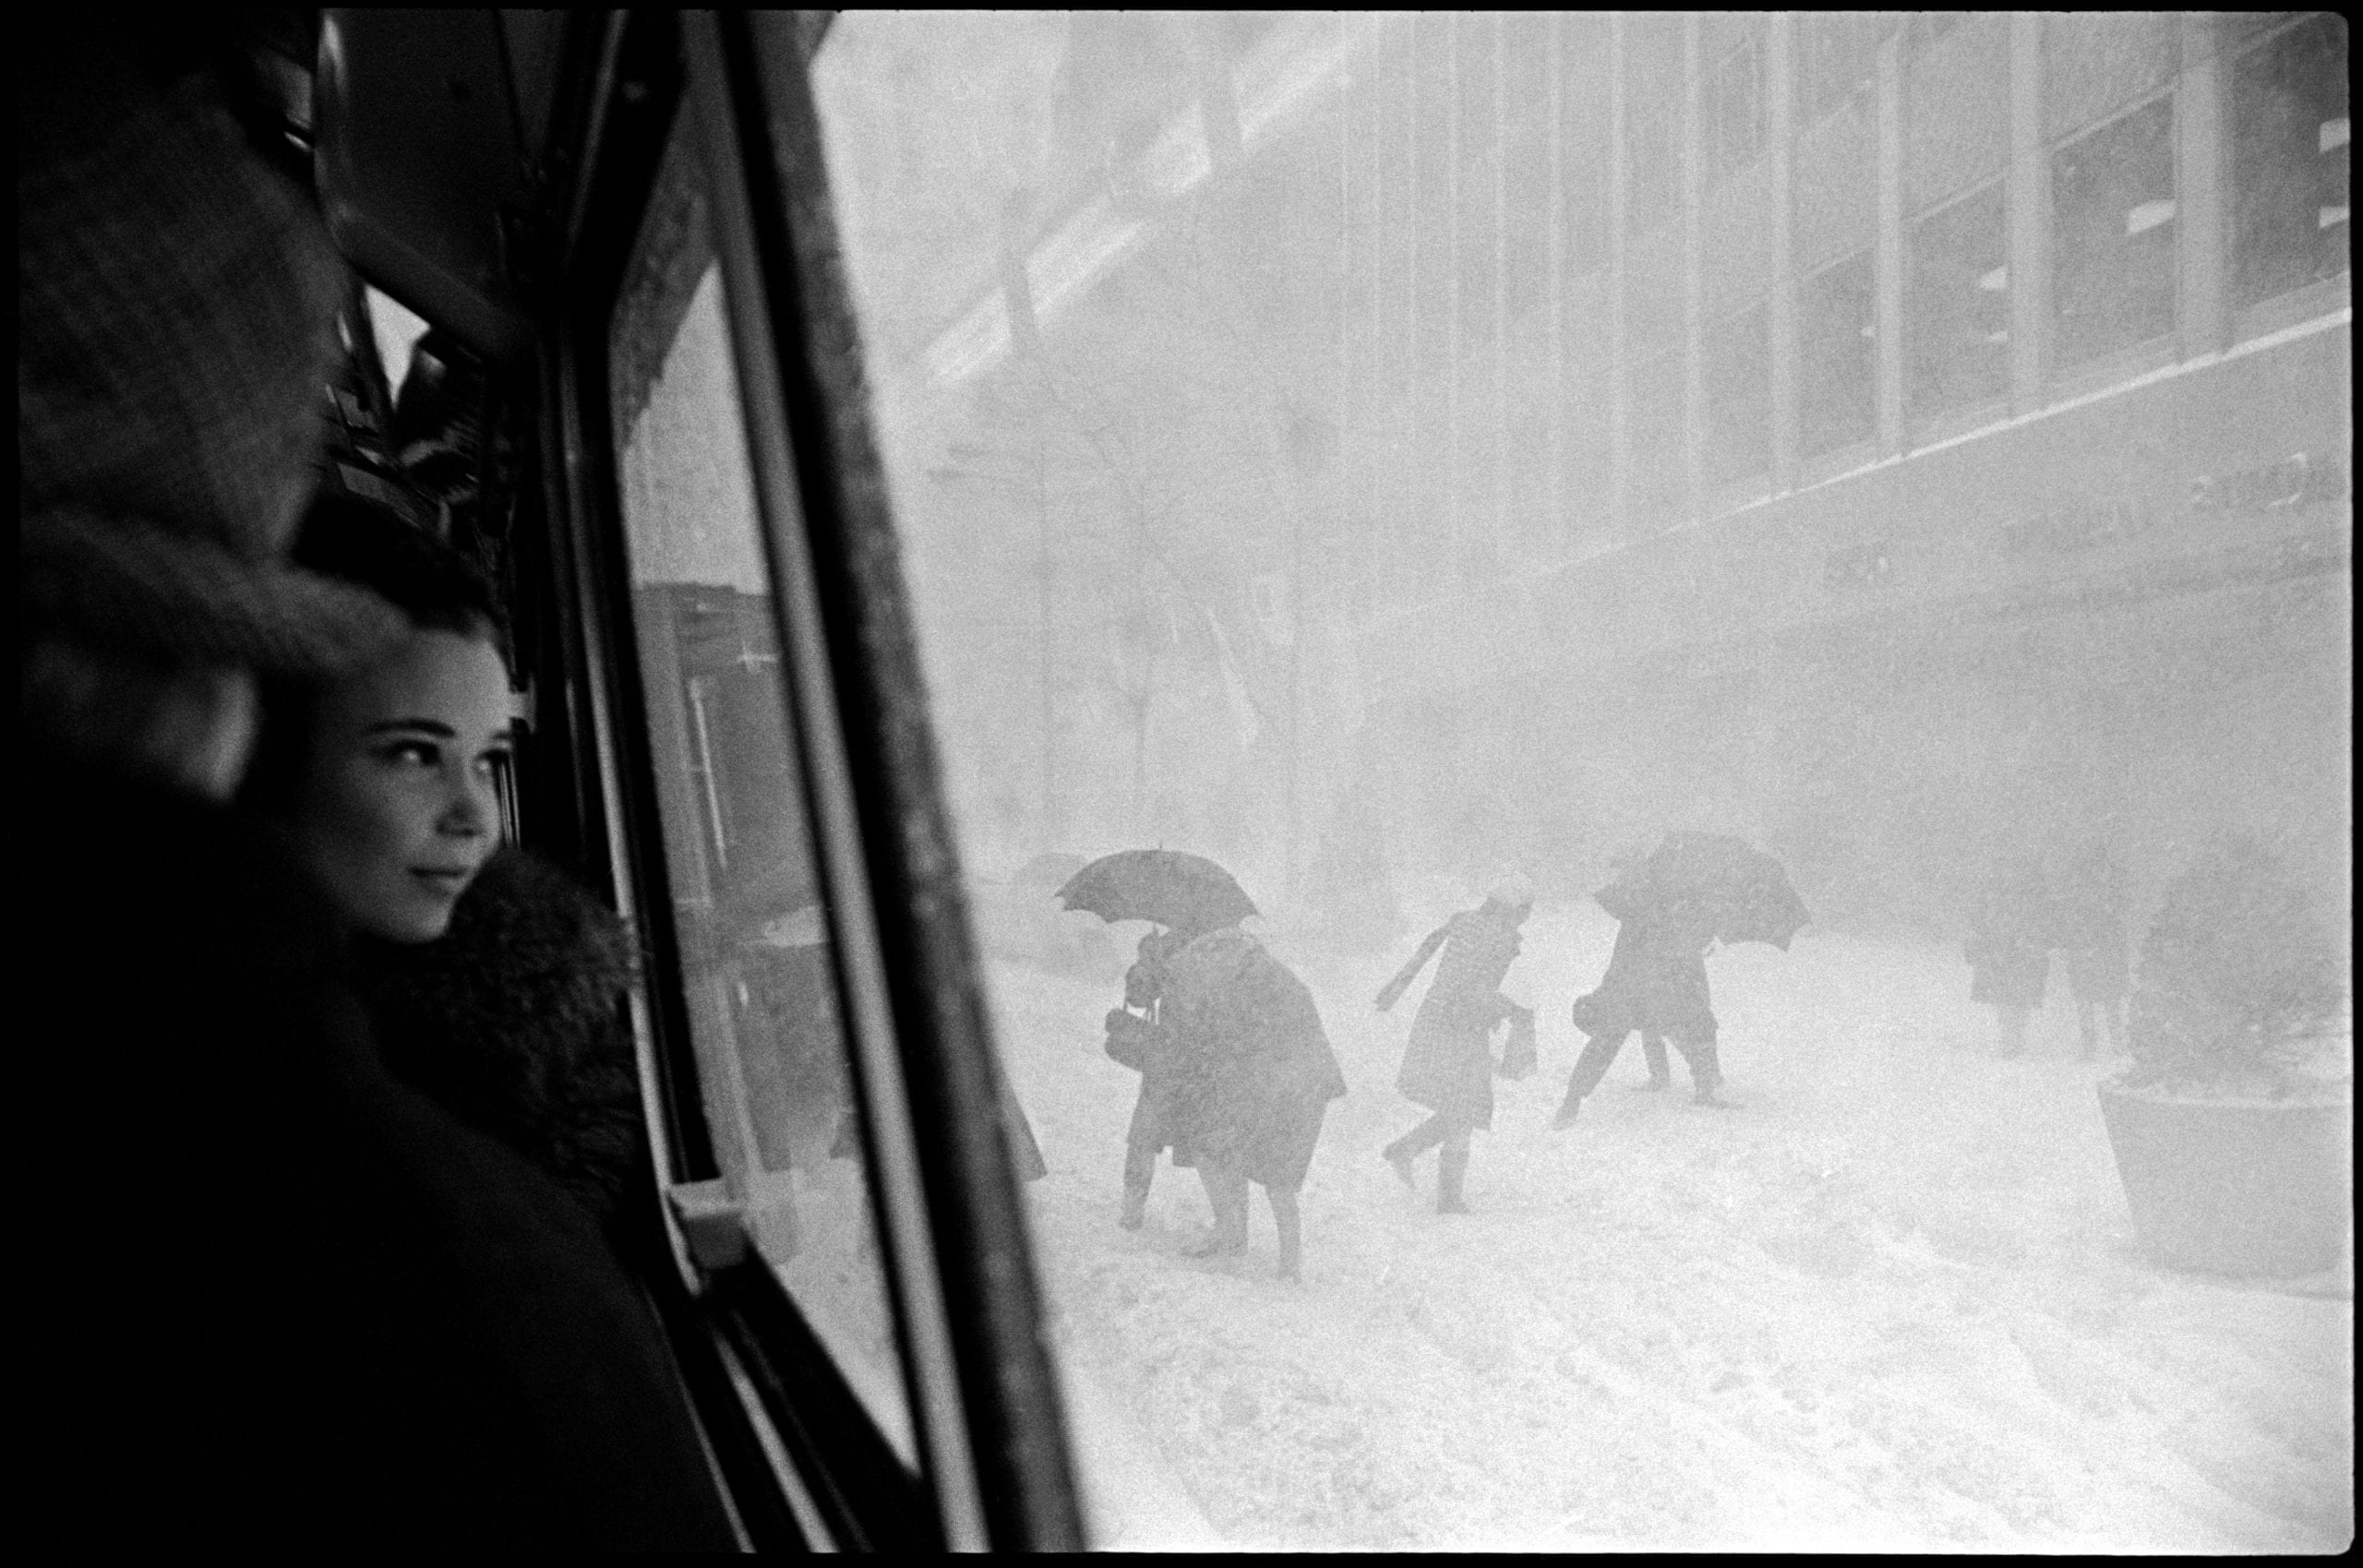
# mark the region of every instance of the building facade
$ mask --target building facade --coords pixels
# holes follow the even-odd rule
[[[1012,777],[1014,748],[1039,746],[1041,799],[1002,803],[1020,837],[1157,832],[1260,859],[1268,877],[1317,904],[1325,864],[1481,877],[1507,860],[1576,891],[1618,849],[1670,826],[1730,827],[1780,849],[1832,917],[1937,919],[1996,853],[2105,836],[2154,879],[2225,828],[2265,833],[2345,908],[2351,712],[2351,332],[2345,21],[2320,13],[1469,13],[1072,20],[1002,75],[1048,101],[1031,131],[1022,95],[994,110],[1025,159],[966,166],[965,284],[945,286],[943,225],[930,230],[932,322],[882,363],[882,403],[918,562],[964,562],[937,603],[990,602],[998,614],[936,616],[978,692],[965,721],[978,779]],[[906,200],[876,180],[854,200],[856,269],[893,289]],[[1030,677],[1041,710],[1026,741],[995,696]],[[925,78],[929,53],[907,45],[874,80]]]

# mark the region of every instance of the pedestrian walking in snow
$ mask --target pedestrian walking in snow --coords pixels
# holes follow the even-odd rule
[[[2058,923],[2039,862],[2030,856],[1998,861],[1979,897],[1963,952],[1973,969],[1972,1000],[1996,1009],[1998,1055],[2008,1059],[2024,1054],[2031,1013],[2044,1002],[2049,969],[2049,950],[2057,941]]]
[[[1200,932],[1176,928],[1156,928],[1141,940],[1135,961],[1125,976],[1124,1005],[1107,1014],[1107,1051],[1111,1059],[1141,1073],[1141,1081],[1127,1133],[1120,1225],[1129,1230],[1142,1227],[1158,1158],[1171,1146],[1177,1074],[1168,1033],[1161,1021],[1167,966]]]
[[[1722,1082],[1717,1048],[1718,1025],[1711,1006],[1703,954],[1714,939],[1720,913],[1709,898],[1693,896],[1664,902],[1625,903],[1610,963],[1597,989],[1576,1001],[1570,1012],[1575,1026],[1588,1037],[1553,1125],[1564,1129],[1576,1119],[1581,1101],[1597,1087],[1631,1033],[1641,1032],[1653,1090],[1669,1086],[1670,1071],[1662,1042],[1671,1042],[1689,1065],[1697,1102],[1718,1105]]]
[[[1490,1128],[1493,1110],[1491,1031],[1505,1020],[1530,1040],[1532,1014],[1501,993],[1502,980],[1520,950],[1519,928],[1531,911],[1532,890],[1522,879],[1513,878],[1495,887],[1480,908],[1458,913],[1431,935],[1375,999],[1378,1011],[1386,1011],[1440,949],[1437,971],[1412,1025],[1397,1083],[1399,1092],[1433,1114],[1381,1153],[1407,1185],[1414,1184],[1413,1160],[1430,1147],[1439,1147],[1438,1214],[1467,1214],[1463,1187],[1474,1129]]]
[[[2105,1031],[2112,1054],[2126,1049],[2126,1008],[2130,978],[2126,878],[2105,843],[2095,842],[2069,869],[2057,904],[2057,932],[2075,1003],[2083,1056],[2087,1060],[2098,1056],[2100,1034]]]
[[[1172,1076],[1163,1127],[1172,1144],[1174,1164],[1197,1168],[1213,1211],[1213,1231],[1191,1256],[1241,1252],[1246,1248],[1248,1184],[1263,1186],[1277,1228],[1279,1277],[1294,1281],[1300,1273],[1301,1223],[1297,1199],[1318,1139],[1327,1103],[1347,1091],[1310,990],[1254,939],[1230,925],[1195,937],[1164,961],[1158,1017]]]

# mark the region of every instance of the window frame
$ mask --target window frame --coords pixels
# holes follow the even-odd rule
[[[781,167],[766,137],[766,94],[801,102],[815,174],[821,170],[808,81],[765,82],[750,20],[632,11],[610,18],[595,49],[576,51],[574,134],[551,164],[569,178],[549,222],[555,317],[543,352],[554,565],[570,577],[586,723],[575,761],[594,770],[618,906],[639,925],[653,963],[634,1009],[659,1179],[675,1196],[718,1175],[688,1029],[643,689],[632,637],[618,470],[606,405],[606,334],[627,261],[670,136],[698,137],[774,591],[772,610],[793,690],[791,725],[812,802],[852,1041],[885,1274],[921,1461],[917,1476],[904,1468],[775,1275],[749,1245],[732,1262],[687,1232],[678,1205],[665,1216],[677,1269],[652,1284],[734,1500],[757,1547],[1074,1549],[1083,1545],[1079,1500],[1040,1323],[1022,1210],[993,1099],[979,978],[954,868],[915,879],[879,843],[882,810],[917,808],[948,839],[920,689],[874,667],[911,650],[846,634],[814,584],[856,569],[847,556],[885,543],[889,573],[868,580],[889,620],[903,612],[875,458],[858,483],[816,470],[843,456],[814,431],[864,430],[866,408],[810,370],[815,325],[841,344],[858,343],[841,280],[809,276],[835,244],[824,187],[766,194]],[[918,928],[922,962],[885,963],[892,936]],[[948,984],[971,1004],[965,1019],[930,1008]],[[801,13],[791,22],[807,48],[820,30]],[[845,489],[869,509],[848,521]]]

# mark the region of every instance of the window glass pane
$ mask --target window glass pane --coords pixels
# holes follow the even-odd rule
[[[2348,25],[2345,18],[2321,15],[2283,32],[2237,60],[2232,89],[2235,299],[2242,306],[2347,270],[2350,265]]]
[[[761,1250],[889,1440],[916,1466],[916,1452],[874,1233],[823,903],[786,704],[721,283],[690,138],[678,131],[639,236],[609,329],[611,412],[638,652],[682,973],[651,978],[681,988],[716,1163],[752,1216]]]
[[[1910,233],[1905,314],[1906,395],[1908,412],[1918,416],[1998,398],[2009,389],[2010,300],[2007,262],[2006,212],[2003,186],[1999,182],[1913,224]]]
[[[1686,139],[1678,17],[1626,14],[1615,82],[1603,16],[1511,17],[1469,14],[1285,13],[1250,40],[1195,15],[841,12],[812,67],[882,451],[1000,1049],[1050,1169],[1023,1189],[1101,1544],[1452,1550],[2155,1548],[2163,1533],[2240,1550],[2270,1538],[2337,1545],[2351,1479],[2334,1442],[2268,1459],[2201,1383],[2225,1364],[2289,1431],[2345,1430],[2338,1317],[2225,1316],[2138,1258],[2093,1103],[2062,983],[2024,1062],[1996,1064],[1958,936],[1996,849],[2117,833],[2152,898],[2220,811],[2319,843],[2327,908],[2345,895],[2346,647],[2336,567],[2279,581],[2339,549],[2337,503],[2255,512],[2273,535],[2179,525],[2193,477],[2335,473],[2345,392],[2331,333],[1873,463],[1878,122],[1860,39],[1816,78],[1827,114],[1794,114],[1800,239],[1776,257],[1766,150],[1720,174],[1690,290],[1673,156]],[[1196,1172],[1159,1150],[1160,1091],[1106,1048],[1149,927],[1060,908],[1062,880],[1107,852],[1163,846],[1217,861],[1258,905],[1241,928],[1305,984],[1343,1075],[1297,1191],[1303,1279],[1280,1284],[1277,1223],[1256,1191],[1243,1255],[1194,1256],[1214,1212]],[[1571,1128],[1552,1128],[1620,932],[1595,895],[1676,829],[1731,832],[1783,859],[1816,917],[1789,952],[1747,943],[1706,959],[1737,1113],[1693,1109],[1682,1062],[1660,1096],[1633,1042]],[[1934,43],[1913,114],[1969,128],[1906,180],[1899,270],[1918,411],[1970,403],[1997,383],[2013,281],[1999,268],[2011,21],[1989,17]],[[1447,945],[1383,1012],[1373,1001],[1434,934],[1517,868],[1538,892],[1501,994],[1536,1012],[1538,1071],[1493,1079],[1493,1116],[1448,1197],[1444,1144],[1419,1153],[1409,1190],[1379,1155],[1430,1115],[1397,1090]],[[2248,1455],[2281,1508],[2227,1516],[2203,1477],[2161,1481],[2152,1454],[2198,1437]],[[1559,243],[1531,243],[1529,106],[1557,60]],[[1733,516],[1694,519],[1690,484],[1732,497],[1774,471],[1783,492]],[[2094,1355],[2173,1397],[2082,1399]],[[1747,27],[1699,17],[1702,99]],[[2244,676],[2268,655],[2286,675],[2269,711]],[[2202,550],[2255,575],[2201,592]],[[1719,105],[1745,146],[1745,63]]]
[[[1817,119],[1843,105],[1854,94],[1869,92],[1879,42],[1879,15],[1873,13],[1835,11],[1802,13],[1798,21],[1800,95],[1805,119]]]
[[[2177,220],[2171,100],[2162,99],[2058,150],[2052,162],[2055,342],[2056,364],[2069,366],[2170,333],[2174,327]]]
[[[1702,125],[1683,126],[1682,18],[1628,13],[1615,84],[1604,16],[1277,13],[1253,39],[1196,13],[840,12],[812,67],[869,384],[1001,1054],[1050,1169],[1024,1189],[1098,1543],[1459,1550],[2156,1542],[2158,1411],[2054,1398],[2062,1301],[2110,1357],[2222,1329],[2133,1256],[2101,1129],[2049,1116],[2023,1077],[1965,1079],[1949,1041],[1984,1044],[1956,925],[2003,838],[2154,829],[2150,857],[2249,788],[2234,757],[2193,796],[2210,727],[2181,723],[2187,630],[2161,599],[2128,605],[2165,551],[2193,566],[2193,528],[2117,533],[2126,517],[2173,517],[2191,474],[2281,474],[2321,441],[2189,405],[2211,369],[1817,483],[1875,435],[1876,23],[1800,18],[1794,248],[1769,256],[1769,78],[1741,18],[1698,18]],[[1278,1283],[1278,1225],[1255,1191],[1244,1256],[1191,1256],[1213,1213],[1195,1170],[1173,1163],[1152,1080],[1108,1055],[1149,1012],[1126,977],[1152,928],[1060,909],[1055,890],[1086,861],[1127,847],[1185,850],[1224,866],[1263,913],[1240,926],[1304,983],[1343,1074],[1298,1187],[1303,1282]],[[1594,895],[1678,826],[1763,839],[1829,927],[1709,960],[1739,1116],[1613,1091],[1552,1131],[1580,1041],[1570,1006],[1602,983],[1617,931]],[[1965,407],[1999,389],[2014,277],[2001,272],[2009,21],[1926,18],[1919,96],[1910,149],[1901,257],[1912,410]],[[1385,1014],[1372,1001],[1433,934],[1516,866],[1541,885],[1502,994],[1537,1011],[1541,1071],[1496,1082],[1459,1215],[1446,1211],[1443,1148],[1421,1154],[1409,1191],[1379,1155],[1428,1115],[1396,1089],[1443,952]],[[2204,1479],[2167,1488],[2168,1513],[2213,1544],[2287,1533],[2297,1508],[2334,1520],[2352,1483],[2333,1454],[2277,1459],[2278,1514],[2216,1524]],[[2339,1336],[2248,1316],[2229,1355],[2308,1432],[2345,1419],[2309,1369]],[[1754,516],[1687,522],[1692,457],[1716,497],[1766,485],[1776,387],[1812,461]],[[2180,600],[2237,600],[2226,640],[2304,620],[2307,647],[2339,646],[2336,582],[2321,614],[2285,614],[2264,582]],[[1693,132],[1721,163],[1689,292],[1674,156]],[[2054,1008],[2047,1072],[2080,1073],[2073,1016]],[[2307,762],[2337,783],[2345,736],[2309,722]],[[2304,832],[2339,844],[2340,791],[2322,785]],[[1984,1109],[1934,1128],[1925,1107],[1988,1091]],[[2144,1323],[2110,1337],[2104,1304],[2140,1298]],[[2340,406],[2317,358],[2297,392]],[[1764,269],[1715,261],[1754,233]],[[2275,398],[2257,358],[2220,371]],[[1608,211],[1637,202],[1613,258]],[[2338,526],[2275,509],[2273,530]]]
[[[1875,305],[1871,254],[1865,251],[1818,272],[1798,285],[1800,447],[1808,456],[1872,436],[1876,413],[1875,363]]]
[[[1701,137],[1709,150],[1707,178],[1711,184],[1739,170],[1754,158],[1765,136],[1760,42],[1752,29],[1746,39],[1716,66],[1708,87],[1708,121]]]
[[[1767,308],[1760,305],[1734,317],[1708,327],[1703,349],[1703,367],[1708,422],[1705,463],[1709,483],[1729,484],[1763,474],[1770,465],[1770,396]]]

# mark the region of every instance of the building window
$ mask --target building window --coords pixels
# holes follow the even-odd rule
[[[1879,18],[1877,13],[1835,11],[1802,14],[1799,30],[1799,94],[1807,120],[1817,120],[1841,107],[1858,94],[1867,96],[1872,86],[1879,41]]]
[[[2009,388],[2010,303],[2005,191],[1997,180],[1977,192],[1920,220],[1910,230],[1905,304],[1906,409],[1915,418],[2001,397]]]
[[[1667,102],[1636,104],[1628,118],[1628,160],[1627,218],[1629,233],[1634,235],[1649,233],[1673,221],[1678,206],[1679,162],[1675,138],[1675,123]]]
[[[1799,368],[1799,437],[1802,453],[1811,456],[1873,437],[1876,418],[1875,294],[1872,255],[1866,249],[1832,265],[1801,281],[1798,299]]]
[[[1628,370],[1627,509],[1635,521],[1646,525],[1675,521],[1686,508],[1688,488],[1686,452],[1687,420],[1684,354],[1674,352],[1633,364]]]
[[[1764,142],[1763,64],[1758,38],[1752,32],[1725,55],[1714,70],[1709,85],[1706,178],[1709,184],[1717,183],[1745,167],[1757,154]]]
[[[2171,100],[2160,99],[2063,147],[2052,156],[2056,364],[2071,365],[2170,333],[2174,324],[2177,215]]]
[[[1906,46],[1909,53],[1914,55],[1922,54],[1953,31],[1973,14],[1956,11],[1923,11],[1913,14],[1908,29]]]
[[[1770,464],[1770,407],[1768,310],[1760,304],[1739,315],[1706,328],[1702,348],[1707,446],[1704,464],[1709,481],[1716,486],[1733,484],[1765,474]]]
[[[1626,226],[1628,236],[1645,234],[1672,221],[1679,211],[1682,171],[1679,126],[1685,78],[1681,24],[1672,13],[1636,13],[1625,31]]]
[[[2235,66],[2232,97],[2235,301],[2242,307],[2347,270],[2350,265],[2348,31],[2345,18],[2324,15],[2287,29],[2245,54]]]

